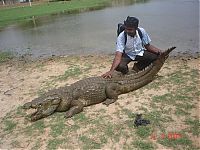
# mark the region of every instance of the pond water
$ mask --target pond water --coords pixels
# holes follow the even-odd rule
[[[146,29],[152,40],[152,44],[162,49],[165,49],[171,46],[177,46],[177,48],[173,55],[180,53],[187,53],[196,55],[199,50],[199,0],[144,0],[139,3],[134,3],[126,0],[123,4],[116,5],[99,10],[74,14],[57,15],[34,19],[31,21],[10,26],[0,31],[0,50],[5,51],[10,51],[20,55],[29,54],[33,57],[46,57],[54,55],[58,56],[62,55],[81,54],[92,54],[96,53],[101,54],[111,54],[115,52],[116,34],[117,24],[124,21],[127,16],[137,16],[140,20],[140,26]],[[113,4],[118,4],[117,2]]]

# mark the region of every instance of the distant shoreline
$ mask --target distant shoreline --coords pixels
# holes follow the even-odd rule
[[[71,1],[67,1],[53,2],[33,3],[31,7],[28,5],[16,5],[16,7],[10,6],[12,7],[0,7],[0,29],[5,27],[14,23],[23,21],[30,20],[34,17],[37,17],[49,15],[63,13],[75,13],[87,11],[100,9],[109,5],[112,0],[100,0],[102,1],[96,0],[75,0]]]
[[[3,63],[21,62],[26,62],[24,63],[33,62],[33,63],[39,61],[54,60],[54,61],[67,58],[75,58],[73,57],[80,58],[98,57],[114,57],[114,53],[110,54],[81,54],[83,55],[75,54],[67,55],[55,56],[57,55],[42,57],[33,57],[30,55],[21,55],[17,56],[11,53],[7,52],[0,52],[0,66]],[[175,60],[177,59],[182,60],[199,59],[200,57],[199,53],[195,53],[195,55],[193,54],[182,53],[175,55],[170,55],[168,59]]]

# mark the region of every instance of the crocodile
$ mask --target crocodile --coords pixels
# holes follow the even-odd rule
[[[35,121],[53,114],[55,112],[66,112],[65,118],[69,118],[73,116],[78,113],[82,112],[84,107],[95,104],[102,103],[108,106],[110,104],[115,102],[120,94],[124,94],[138,89],[146,85],[154,80],[155,76],[159,71],[168,57],[170,52],[177,47],[171,47],[159,55],[157,59],[147,67],[137,73],[130,73],[126,75],[121,75],[120,77],[104,78],[100,76],[94,77],[85,78],[74,83],[70,85],[65,86],[55,89],[49,91],[38,97],[34,99],[30,102],[25,103],[23,106],[24,109],[36,109],[36,111],[30,115],[30,120]]]

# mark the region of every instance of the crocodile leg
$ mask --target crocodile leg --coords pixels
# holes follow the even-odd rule
[[[106,87],[106,91],[107,99],[102,103],[107,106],[115,102],[116,101],[117,101],[120,89],[120,86],[117,84],[111,84],[107,86]]]
[[[71,107],[66,113],[65,118],[69,118],[78,113],[82,112],[83,110],[84,105],[83,104],[81,101],[77,100],[73,100],[71,103]]]

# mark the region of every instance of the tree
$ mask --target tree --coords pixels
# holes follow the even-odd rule
[[[3,5],[5,5],[5,4],[4,0],[2,0]]]
[[[31,1],[32,0],[29,0],[29,2],[30,8],[32,6]]]

